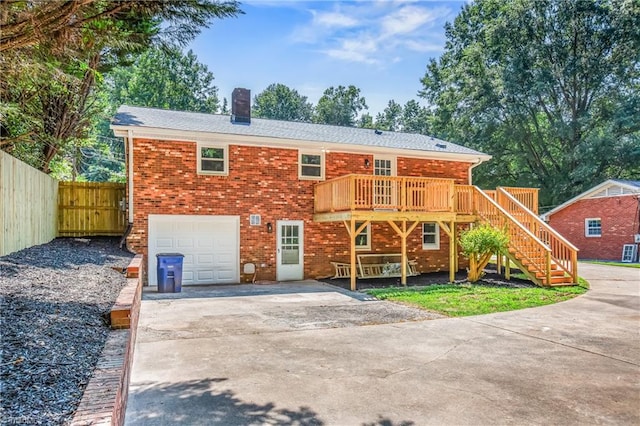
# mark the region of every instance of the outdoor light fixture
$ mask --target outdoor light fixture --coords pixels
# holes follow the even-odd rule
[[[367,168],[367,170],[370,166],[370,162],[368,158],[365,158],[364,163],[365,168]]]
[[[273,230],[272,223],[268,222],[266,225],[268,234],[269,233],[272,233]]]

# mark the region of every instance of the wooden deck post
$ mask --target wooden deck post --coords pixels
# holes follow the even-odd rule
[[[392,227],[401,238],[401,283],[406,286],[407,282],[406,283],[408,263],[406,248],[406,241],[407,237],[416,227],[420,222],[416,220],[407,230],[407,219],[403,217],[402,222],[402,230],[393,220],[387,220],[388,224]]]
[[[407,233],[407,226],[406,220],[402,221],[401,245],[401,284],[406,287],[407,283],[407,266],[408,266],[406,245]]]
[[[356,280],[357,276],[356,265],[356,240],[357,236],[356,231],[356,224],[355,220],[351,217],[350,224],[350,279],[350,289],[355,292],[356,288]]]
[[[450,271],[449,282],[455,282],[456,266],[456,243],[455,226],[455,222],[451,221],[449,225],[450,251],[449,255],[450,257]]]

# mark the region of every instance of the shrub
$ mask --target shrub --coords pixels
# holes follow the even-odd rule
[[[484,269],[494,253],[503,253],[506,249],[508,245],[508,236],[505,231],[491,227],[490,225],[483,224],[462,232],[459,239],[459,243],[462,248],[464,255],[468,257],[469,261],[468,278],[469,282],[476,282],[482,277]]]

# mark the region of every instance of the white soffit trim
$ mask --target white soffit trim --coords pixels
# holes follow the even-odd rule
[[[131,131],[134,138],[138,138],[192,142],[209,142],[228,143],[234,145],[244,145],[274,148],[303,149],[311,149],[322,151],[327,153],[334,152],[366,154],[384,154],[425,159],[447,160],[461,162],[480,163],[490,160],[492,156],[485,154],[472,154],[402,149],[351,144],[272,138],[257,136],[251,136],[167,129],[142,128],[135,126],[112,126],[111,127],[116,137],[126,137]]]

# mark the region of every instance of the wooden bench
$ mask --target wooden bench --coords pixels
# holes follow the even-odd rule
[[[394,253],[390,254],[365,254],[357,255],[357,261],[356,270],[358,278],[373,278],[396,277],[401,277],[401,254]],[[349,263],[335,262],[331,262],[335,270],[335,274],[331,279],[342,278],[350,278],[351,265]],[[414,260],[407,260],[407,276],[414,276],[419,275],[417,268],[417,262]]]

